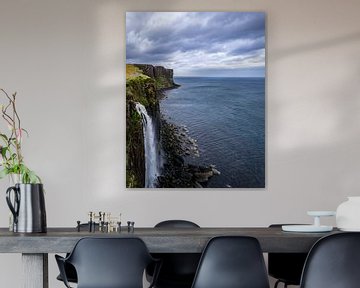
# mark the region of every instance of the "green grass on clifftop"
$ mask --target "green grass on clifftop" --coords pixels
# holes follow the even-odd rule
[[[140,69],[131,64],[126,64],[126,97],[127,101],[131,101],[138,102],[147,107],[156,105],[157,101],[156,92],[155,80],[151,78],[146,75],[144,75]]]
[[[131,64],[126,64],[126,80],[139,77],[149,78],[151,78],[143,74],[142,70],[141,70],[137,67]]]

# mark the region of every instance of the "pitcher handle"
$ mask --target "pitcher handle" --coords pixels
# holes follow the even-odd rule
[[[14,186],[10,187],[9,187],[6,192],[6,200],[10,210],[12,213],[14,217],[14,223],[16,224],[18,221],[19,210],[20,200],[20,193],[18,189]],[[14,191],[14,204],[12,204],[11,199],[11,191]]]

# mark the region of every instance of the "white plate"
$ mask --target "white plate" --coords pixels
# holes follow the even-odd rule
[[[360,228],[359,227],[357,228],[339,228],[339,230],[347,232],[360,232]]]
[[[308,225],[282,225],[282,230],[288,232],[328,232],[332,231],[333,227],[332,226],[328,226],[320,225],[322,226]]]
[[[336,212],[334,211],[309,211],[306,213],[310,216],[319,216],[317,217],[324,216],[335,216],[336,214]]]

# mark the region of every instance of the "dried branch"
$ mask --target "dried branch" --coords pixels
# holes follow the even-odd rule
[[[10,133],[9,137],[4,133],[0,133],[1,138],[2,142],[6,145],[2,146],[0,144],[0,155],[1,159],[0,166],[4,167],[0,172],[0,178],[4,177],[8,174],[14,173],[15,174],[20,174],[22,179],[23,183],[41,183],[40,178],[23,163],[23,158],[21,150],[22,137],[24,132],[28,135],[27,131],[21,127],[21,120],[17,111],[16,106],[16,97],[17,93],[14,93],[10,96],[5,90],[0,88],[0,92],[6,97],[7,101],[7,105],[1,105],[1,115],[9,127]]]

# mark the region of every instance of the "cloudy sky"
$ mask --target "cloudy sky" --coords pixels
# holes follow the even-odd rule
[[[224,13],[216,12],[126,12],[126,51],[127,63],[140,63],[158,65],[174,69],[175,76],[256,77],[265,77],[265,14],[252,12],[228,12]]]

